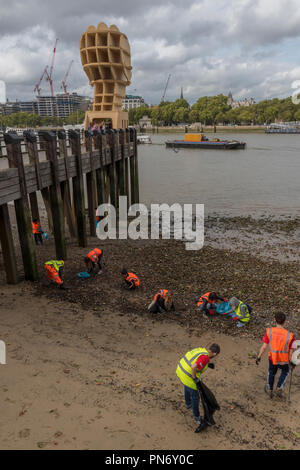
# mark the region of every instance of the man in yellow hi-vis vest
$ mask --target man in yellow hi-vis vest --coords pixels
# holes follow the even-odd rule
[[[214,370],[214,364],[209,361],[220,353],[220,346],[214,343],[207,349],[199,347],[187,352],[177,365],[176,374],[184,386],[184,391],[185,401],[187,409],[193,408],[192,409],[195,420],[198,425],[202,425],[199,409],[199,398],[198,385],[200,382],[200,376],[208,367]]]

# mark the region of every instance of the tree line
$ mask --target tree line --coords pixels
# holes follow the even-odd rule
[[[24,112],[19,112],[11,114],[6,116],[0,115],[0,127],[5,130],[6,127],[28,128],[32,128],[52,126],[59,127],[65,125],[71,124],[71,125],[83,123],[85,115],[84,111],[80,110],[76,112],[72,112],[69,116],[65,118],[61,118],[54,116],[47,116],[43,117],[37,114],[28,113]]]
[[[172,125],[182,123],[186,124],[199,123],[203,125],[224,124],[234,124],[259,125],[268,124],[276,120],[285,122],[292,121],[300,121],[300,106],[293,103],[291,97],[280,99],[276,98],[259,102],[249,106],[244,106],[237,108],[232,108],[227,103],[227,97],[222,94],[215,96],[206,96],[199,98],[191,107],[185,99],[178,99],[173,102],[162,102],[157,106],[150,107],[146,105],[129,111],[129,121],[131,125],[138,124],[140,119],[144,116],[148,116],[151,120],[152,126],[161,125]]]

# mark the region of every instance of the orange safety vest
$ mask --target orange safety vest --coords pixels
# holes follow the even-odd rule
[[[39,222],[36,223],[32,222],[32,233],[35,234],[40,233],[40,229],[41,227]]]
[[[59,285],[61,285],[63,282],[59,275],[59,274],[54,266],[45,264],[44,266],[47,272],[48,278],[53,281],[57,283]]]
[[[200,297],[197,303],[197,306],[200,307],[203,303],[204,299],[211,303],[212,303],[209,299],[209,297],[211,293],[212,292],[208,292],[206,293]]]
[[[87,257],[94,263],[96,263],[98,259],[98,257],[102,254],[102,250],[101,250],[97,248],[95,248],[95,249],[88,253]]]
[[[154,296],[154,300],[155,302],[160,294],[161,299],[162,297],[164,300],[168,292],[168,290],[163,289],[159,289],[161,290]]]
[[[289,331],[283,328],[278,328],[267,328],[266,332],[269,340],[269,344],[270,348],[269,353],[269,357],[274,365],[279,364],[285,364],[289,363],[289,357],[290,343],[293,336]]]
[[[133,273],[128,272],[128,277],[127,275],[126,281],[131,282],[132,280],[137,288],[140,284],[140,281],[138,277]]]

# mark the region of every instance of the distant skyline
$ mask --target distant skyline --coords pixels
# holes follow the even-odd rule
[[[0,79],[6,82],[6,97],[10,100],[32,100],[35,96],[33,90],[41,75],[46,64],[50,64],[55,39],[59,38],[53,76],[55,93],[64,92],[60,87],[70,62],[74,60],[67,83],[68,91],[91,96],[92,90],[82,69],[79,52],[79,38],[88,26],[104,22],[109,25],[114,24],[127,35],[131,48],[133,72],[132,83],[127,89],[127,94],[142,95],[147,104],[159,104],[169,75],[171,75],[165,99],[172,101],[180,97],[182,86],[184,98],[192,105],[200,96],[222,93],[226,95],[231,91],[235,99],[252,97],[257,101],[276,97],[283,98],[293,94],[292,83],[300,78],[299,46],[300,42],[300,3],[296,0],[214,0],[199,0],[184,2],[177,0],[171,0],[162,5],[160,1],[154,0],[150,3],[142,0],[112,0],[108,3],[101,0],[72,1],[68,4],[57,0],[42,2],[36,0],[12,1],[0,0]],[[41,95],[50,95],[49,84],[44,79],[41,86]]]

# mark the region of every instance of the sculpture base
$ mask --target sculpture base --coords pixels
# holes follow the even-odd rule
[[[127,128],[129,124],[128,112],[124,111],[86,111],[85,116],[84,127],[85,131],[89,126],[92,128],[93,124],[102,125],[106,119],[111,119],[112,123],[112,127],[115,129],[122,128]]]

